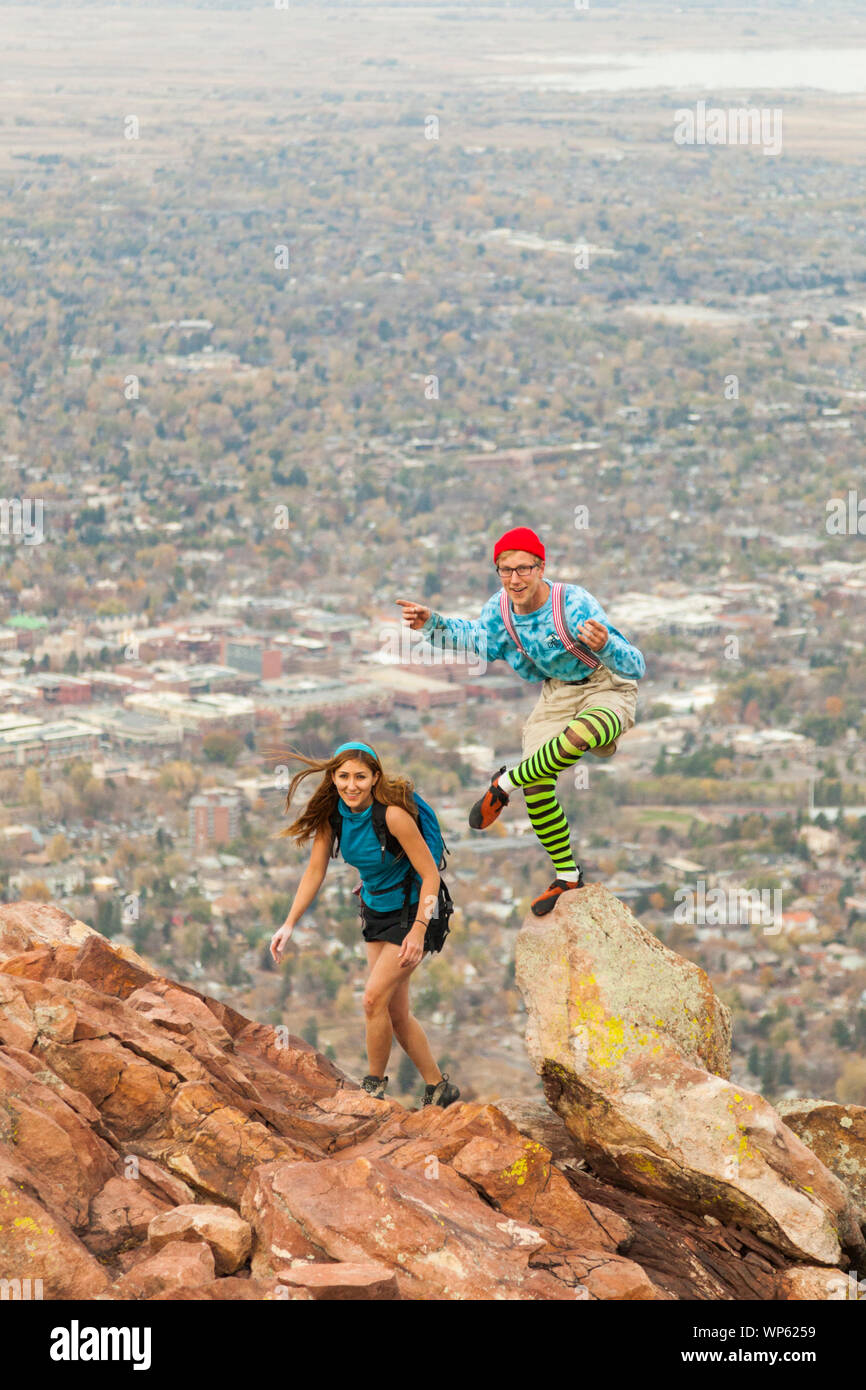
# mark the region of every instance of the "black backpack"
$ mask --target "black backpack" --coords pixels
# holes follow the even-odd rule
[[[425,950],[440,952],[450,931],[449,919],[454,911],[454,904],[445,881],[440,877],[436,914],[429,922],[425,936]],[[415,799],[419,809],[417,821],[423,837],[436,858],[436,850],[442,848],[437,868],[441,871],[446,867],[448,852],[433,809],[416,794]],[[374,799],[371,820],[383,857],[387,849],[395,858],[408,858],[403,847],[387,826],[385,804]],[[342,816],[337,802],[329,818],[332,834],[331,854],[335,858],[339,851]],[[401,926],[408,926],[411,887],[415,872],[410,863],[404,882],[404,896],[401,914]]]

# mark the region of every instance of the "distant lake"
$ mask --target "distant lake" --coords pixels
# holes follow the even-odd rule
[[[736,90],[763,94],[793,89],[810,89],[838,93],[861,93],[866,91],[866,48],[830,49],[797,49],[674,51],[547,55],[542,53],[489,55],[493,61],[535,66],[535,73],[518,70],[495,78],[498,83],[526,88],[589,92],[653,88],[671,89],[678,92],[717,93]]]

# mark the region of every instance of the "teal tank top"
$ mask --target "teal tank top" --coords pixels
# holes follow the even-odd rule
[[[403,906],[405,877],[411,869],[412,876],[409,899],[410,906],[419,899],[421,878],[411,866],[406,856],[396,857],[387,849],[383,852],[372,823],[372,803],[362,812],[353,812],[339,797],[338,806],[342,819],[340,839],[340,851],[344,860],[359,871],[362,881],[361,898],[366,905],[379,912],[399,911]]]

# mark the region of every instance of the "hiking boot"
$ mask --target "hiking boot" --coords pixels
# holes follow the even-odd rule
[[[489,828],[498,817],[502,809],[509,804],[509,797],[507,793],[498,787],[497,779],[507,770],[504,765],[491,780],[490,786],[481,799],[474,804],[469,813],[469,824],[472,829],[483,830]]]
[[[441,1082],[425,1086],[425,1092],[422,1103],[423,1106],[433,1105],[445,1108],[457,1100],[460,1094],[459,1089],[450,1083],[448,1074],[443,1072]]]
[[[536,916],[543,916],[552,911],[562,893],[585,886],[581,868],[578,871],[578,878],[574,880],[567,880],[558,878],[538,897],[531,904],[531,911]]]
[[[364,1077],[361,1085],[362,1089],[375,1098],[384,1098],[385,1090],[389,1080],[387,1076],[382,1078],[369,1074]]]

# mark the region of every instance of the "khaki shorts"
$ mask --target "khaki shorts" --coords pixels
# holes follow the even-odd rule
[[[522,729],[522,753],[525,758],[536,752],[541,746],[561,733],[570,722],[584,710],[597,706],[611,709],[620,720],[623,735],[634,726],[638,687],[637,681],[619,676],[604,666],[599,666],[590,676],[585,684],[573,683],[550,677],[544,681],[541,694]],[[611,757],[616,750],[619,739],[612,743],[588,752],[598,757]]]

